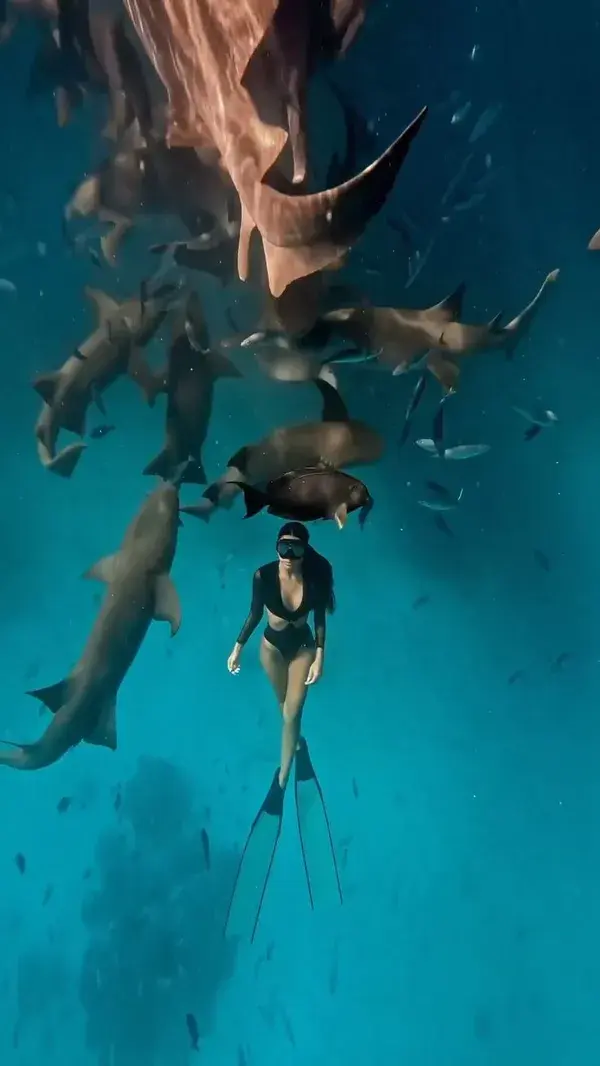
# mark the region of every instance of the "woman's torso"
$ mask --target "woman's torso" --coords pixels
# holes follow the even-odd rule
[[[279,563],[273,563],[261,568],[261,577],[263,582],[265,606],[268,624],[274,630],[283,630],[289,625],[299,628],[305,625],[309,614],[313,606],[305,576],[301,574],[288,577],[279,573]]]

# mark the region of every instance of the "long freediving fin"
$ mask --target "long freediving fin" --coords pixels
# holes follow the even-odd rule
[[[279,769],[277,769],[266,797],[252,824],[241,858],[232,894],[225,925],[225,936],[250,936],[251,943],[255,937],[281,830],[285,794],[279,783]]]
[[[299,834],[311,908],[332,901],[343,902],[342,890],[329,821],[321,788],[311,760],[306,741],[301,737],[295,759],[295,793]]]

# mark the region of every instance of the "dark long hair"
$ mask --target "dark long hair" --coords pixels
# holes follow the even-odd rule
[[[311,546],[309,542],[309,533],[306,527],[302,523],[293,521],[282,526],[278,534],[278,540],[282,537],[291,537],[301,541],[305,546],[305,552],[303,560],[303,575],[328,613],[332,614],[335,610],[336,604],[333,569],[331,563]]]

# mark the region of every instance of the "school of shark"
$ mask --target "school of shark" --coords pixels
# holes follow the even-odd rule
[[[427,387],[440,393],[431,435],[413,443],[439,461],[466,461],[486,454],[486,442],[448,446],[443,423],[448,397],[456,395],[474,357],[512,359],[557,286],[560,271],[549,263],[546,277],[534,278],[517,315],[475,324],[464,320],[465,284],[425,308],[375,306],[364,290],[343,280],[347,257],[385,206],[427,119],[427,101],[385,149],[359,170],[358,156],[373,145],[365,121],[331,83],[343,111],[347,145],[346,158],[332,157],[324,190],[315,189],[307,105],[309,82],[348,51],[368,14],[369,0],[122,0],[8,0],[0,5],[0,43],[8,50],[22,20],[36,23],[40,44],[32,60],[28,92],[53,96],[59,126],[70,123],[73,113],[89,111],[89,137],[103,146],[104,162],[92,174],[74,175],[73,194],[61,209],[64,238],[73,254],[93,256],[108,285],[83,291],[95,311],[96,326],[56,370],[31,382],[42,402],[32,439],[42,466],[53,476],[70,480],[84,461],[87,414],[92,406],[104,412],[104,394],[121,375],[133,379],[141,402],[153,407],[159,395],[166,397],[163,447],[139,474],[160,479],[125,531],[120,549],[93,565],[86,576],[104,583],[106,592],[81,655],[66,679],[31,692],[53,715],[45,732],[35,743],[3,743],[0,765],[34,771],[56,762],[81,742],[117,748],[117,694],[153,620],[167,621],[174,635],[181,625],[181,604],[170,576],[183,515],[205,522],[243,494],[247,518],[262,510],[298,521],[331,520],[342,531],[353,511],[362,519],[374,503],[368,487],[351,470],[379,462],[386,446],[381,432],[349,411],[339,386],[339,373],[410,375],[409,403],[399,416],[401,447],[413,436],[413,419]],[[210,480],[201,454],[210,430],[215,391],[226,405],[227,380],[243,376],[249,360],[266,377],[290,386],[309,381],[321,397],[322,419],[275,426],[263,439],[243,441],[219,475]],[[243,284],[253,295],[258,311],[252,328],[241,333],[232,311],[230,332],[221,338],[208,335],[202,281],[208,274],[226,290]],[[173,221],[173,240],[147,244],[157,268],[132,294],[110,295],[112,276],[128,239],[150,233],[157,217]],[[445,529],[444,513],[460,502],[439,480],[430,480],[422,504]],[[553,411],[521,409],[528,441],[557,421]],[[165,367],[156,370],[144,351],[158,340],[165,346]],[[183,506],[178,495],[184,482],[205,487],[195,503]],[[427,254],[417,253],[412,266],[421,271]],[[98,438],[114,428],[104,424],[93,433]],[[600,248],[600,231],[590,241],[590,249]],[[448,189],[444,211],[456,192]],[[464,107],[451,122],[465,120]]]

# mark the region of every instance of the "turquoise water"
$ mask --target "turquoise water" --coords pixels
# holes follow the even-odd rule
[[[360,470],[376,501],[364,533],[352,519],[341,534],[332,523],[312,527],[312,541],[334,564],[339,609],[329,622],[325,675],[308,697],[304,726],[327,805],[340,868],[345,904],[310,908],[291,797],[255,943],[225,941],[223,925],[241,848],[280,756],[278,711],[258,662],[258,635],[245,652],[240,676],[230,677],[225,663],[248,607],[252,572],[273,557],[277,520],[263,514],[243,523],[241,504],[203,524],[184,519],[172,574],[182,602],[183,625],[172,641],[166,625],[153,624],[119,694],[117,752],[82,745],[43,773],[0,772],[0,1061],[10,1065],[180,1066],[193,1060],[185,1014],[199,1022],[201,1061],[211,1066],[328,1063],[457,1066],[594,1063],[600,1054],[597,895],[598,721],[597,578],[597,263],[585,247],[599,222],[595,8],[581,4],[576,17],[519,3],[489,13],[450,4],[434,12],[408,11],[404,22],[380,4],[340,70],[384,146],[426,102],[432,112],[390,202],[415,220],[422,247],[435,235],[429,265],[405,292],[406,265],[381,217],[357,249],[350,276],[368,281],[372,300],[426,307],[466,280],[468,321],[485,321],[500,310],[516,315],[554,267],[562,271],[555,291],[512,365],[494,352],[472,360],[448,409],[448,434],[491,444],[489,455],[450,468],[445,482],[464,494],[447,538],[417,503],[434,462],[412,445],[396,446],[413,380],[342,367],[339,384],[351,412],[381,429],[388,447],[380,465]],[[72,481],[52,477],[38,464],[32,430],[40,406],[30,379],[59,365],[95,324],[81,291],[89,283],[126,296],[148,268],[147,234],[134,238],[115,272],[69,254],[60,232],[61,207],[98,151],[92,137],[95,102],[59,131],[49,99],[24,99],[34,31],[24,25],[0,53],[2,169],[0,176],[0,275],[15,283],[17,294],[0,292],[2,471],[1,555],[3,693],[0,734],[10,740],[35,739],[48,722],[24,691],[65,677],[77,658],[98,610],[98,587],[80,579],[92,562],[116,549],[152,483],[140,473],[162,445],[163,405],[147,409],[133,384],[121,379],[105,397],[114,433],[90,444]],[[319,398],[313,385],[280,386],[255,376],[217,383],[212,431],[203,453],[209,477],[217,476],[233,451],[279,424],[319,416]],[[439,199],[469,151],[467,140],[478,114],[502,102],[502,115],[474,149],[480,164],[490,154],[495,175],[483,203],[446,223],[439,221]],[[513,407],[540,399],[561,421],[527,445]],[[321,151],[342,143],[341,118],[317,86],[312,104]],[[225,335],[228,296],[205,278],[199,283],[214,335]],[[437,395],[432,389],[417,416],[417,436],[428,436]],[[467,121],[451,124],[456,89],[473,105]],[[210,871],[204,859],[202,829],[210,840]],[[185,503],[199,494],[186,485]]]

